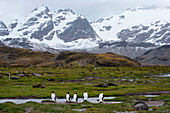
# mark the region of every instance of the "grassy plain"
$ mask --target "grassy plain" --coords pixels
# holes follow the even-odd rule
[[[13,103],[6,103],[0,104],[0,111],[15,112],[16,111],[25,112],[25,108],[33,108],[32,113],[45,112],[78,112],[71,109],[79,109],[86,108],[86,112],[97,112],[95,113],[103,112],[124,111],[131,111],[135,110],[130,106],[135,103],[130,100],[137,99],[146,99],[148,98],[136,97],[130,97],[125,94],[132,93],[139,93],[159,91],[170,91],[170,79],[167,77],[156,77],[157,75],[166,74],[170,73],[170,68],[168,67],[107,67],[98,67],[96,68],[92,66],[86,67],[81,67],[77,66],[77,67],[26,67],[11,67],[5,68],[1,67],[0,70],[0,98],[12,98],[17,97],[24,98],[28,97],[41,98],[50,98],[51,91],[55,91],[56,95],[60,98],[65,98],[65,94],[69,91],[72,96],[76,91],[80,97],[85,90],[88,92],[90,97],[97,97],[100,93],[104,93],[105,96],[119,96],[118,100],[125,101],[120,104],[95,104],[89,103],[61,105],[59,104],[41,104],[32,102],[24,103],[26,104],[17,105]],[[169,95],[162,95],[158,98],[153,98],[159,100],[168,100],[164,106],[159,107],[158,111],[164,109],[162,110],[166,110],[170,109],[169,107]],[[30,76],[22,77],[17,80],[12,80],[14,79],[9,80],[8,72],[10,72],[12,76],[17,76],[17,72],[19,74],[23,73],[23,71]],[[113,83],[119,86],[98,87],[94,86],[100,84],[104,84],[106,83]],[[45,88],[33,88],[32,86],[37,84],[41,84],[45,85]],[[33,76],[32,72],[40,74],[44,74],[41,76]],[[49,79],[53,79],[56,81],[49,81]],[[3,106],[8,106],[6,108]]]

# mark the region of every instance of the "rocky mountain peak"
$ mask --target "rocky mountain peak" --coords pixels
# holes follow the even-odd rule
[[[57,13],[59,14],[60,13],[67,14],[69,13],[76,14],[72,11],[74,10],[72,10],[68,8],[69,9],[59,9]]]
[[[51,12],[46,6],[42,6],[36,8],[27,16],[22,19],[20,19],[17,21],[13,21],[9,26],[10,33],[9,37],[16,38],[15,42],[16,40],[21,42],[23,40],[18,40],[18,38],[22,38],[26,39],[35,43],[41,43],[46,44],[50,47],[54,47],[55,48],[60,47],[59,49],[68,47],[72,47],[73,49],[80,47],[80,45],[84,46],[89,44],[91,48],[91,46],[96,46],[95,40],[96,41],[98,41],[98,37],[99,38],[95,32],[87,19],[81,15],[75,13],[70,9],[61,9],[57,11],[59,12]],[[10,40],[4,40],[4,42],[9,44],[11,42],[11,38]],[[29,45],[32,44],[31,42]],[[86,47],[89,48],[89,46]]]
[[[43,14],[48,14],[50,11],[48,7],[44,5],[43,5],[39,7],[38,7],[31,11],[31,13],[37,14],[37,16],[39,16]]]
[[[42,6],[35,8],[25,19],[25,20],[30,21],[36,21],[40,18],[41,19],[42,18],[47,19],[51,19],[52,17],[52,15],[48,7],[43,5]]]
[[[94,40],[96,39],[96,35],[94,30],[93,29],[90,25],[90,24],[86,18],[84,18],[78,17],[75,21],[67,23],[68,26],[69,24],[69,27],[68,28],[64,30],[64,32],[58,35],[58,37],[66,42],[69,42],[74,41],[80,39],[88,39],[90,38]]]
[[[52,19],[52,14],[48,8],[47,6],[42,5],[42,6],[35,8],[28,16],[24,18],[25,19],[19,22],[19,26],[17,27],[17,31],[16,31],[19,35],[20,36],[26,38],[37,39],[41,41],[43,40],[44,35],[46,35],[54,28],[53,23],[51,19]]]

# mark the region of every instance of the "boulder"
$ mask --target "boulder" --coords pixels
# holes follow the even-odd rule
[[[137,102],[134,104],[134,108],[138,111],[143,110],[148,110],[148,105],[146,103],[142,102]]]

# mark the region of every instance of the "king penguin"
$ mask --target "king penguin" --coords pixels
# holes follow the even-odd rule
[[[99,102],[102,103],[103,101],[104,95],[105,94],[101,93],[99,95]]]
[[[87,101],[88,97],[88,95],[87,91],[84,91],[83,96],[84,101]]]

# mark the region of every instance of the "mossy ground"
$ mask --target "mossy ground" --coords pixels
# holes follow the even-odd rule
[[[56,95],[60,98],[65,98],[65,94],[69,91],[72,96],[76,91],[80,98],[85,90],[88,91],[90,97],[97,97],[100,93],[104,93],[105,96],[114,96],[125,95],[128,93],[137,93],[155,91],[170,91],[170,79],[167,77],[150,77],[152,76],[162,74],[166,74],[170,73],[170,67],[102,67],[96,68],[92,66],[90,67],[76,67],[72,68],[62,67],[63,68],[57,67],[29,67],[25,68],[21,67],[13,68],[15,67],[4,68],[0,68],[0,98],[19,97],[33,96],[37,98],[50,98],[51,91],[55,91]],[[17,111],[21,112],[25,112],[25,108],[33,108],[32,113],[45,112],[79,112],[71,109],[80,109],[87,108],[85,112],[104,112],[109,113],[115,111],[131,111],[135,110],[130,106],[134,104],[131,100],[135,98],[141,100],[139,99],[147,100],[147,98],[138,96],[134,97],[123,96],[116,99],[124,102],[120,104],[97,104],[85,103],[85,106],[82,106],[82,104],[75,104],[71,105],[71,104],[66,105],[54,104],[42,104],[31,102],[19,105],[12,103],[6,103],[0,104],[0,111],[14,112]],[[17,80],[9,80],[7,72],[11,72],[11,76],[16,76],[18,72],[20,75],[23,71],[30,76],[28,77],[21,77]],[[114,83],[118,85],[118,86],[99,87],[95,87],[95,85],[108,83],[109,82]],[[155,111],[163,110],[165,111],[169,109],[169,100],[164,106],[160,107]],[[170,95],[163,95],[163,96],[152,98],[158,100],[168,100]],[[43,88],[32,88],[32,86],[37,84],[43,84],[47,87]],[[33,72],[43,74],[42,76],[37,77],[32,75]],[[55,79],[55,81],[48,81],[48,79]]]
[[[169,113],[170,109],[170,102],[166,102],[163,106],[156,107],[152,106],[149,107],[150,111],[137,111],[132,107],[134,103],[135,102],[128,101],[122,102],[124,103],[116,104],[101,104],[103,103],[98,104],[94,104],[87,102],[76,104],[59,104],[55,103],[49,104],[42,104],[29,101],[31,102],[29,102],[22,104],[17,104],[19,105],[9,102],[8,102],[0,104],[0,112],[13,113],[23,113],[29,110],[30,108],[30,113],[79,113],[82,111],[75,111],[78,110],[85,110],[82,112],[91,113],[111,113],[122,112],[126,112],[131,111],[131,112],[135,111],[135,113]]]

